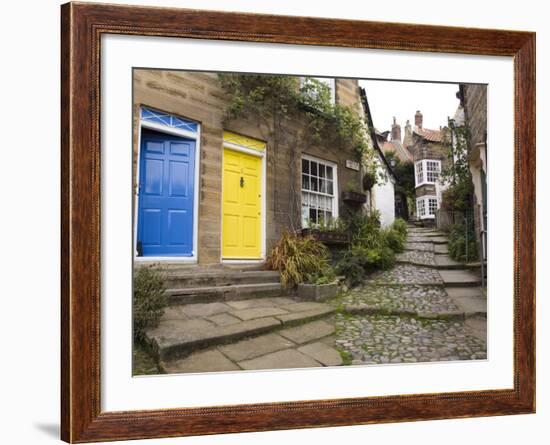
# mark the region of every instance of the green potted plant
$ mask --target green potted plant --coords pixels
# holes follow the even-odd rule
[[[347,204],[353,206],[358,206],[364,204],[366,201],[366,195],[360,191],[360,187],[359,183],[354,181],[349,181],[346,188],[342,193],[342,200]]]
[[[327,222],[322,221],[317,224],[312,224],[309,220],[307,226],[301,230],[302,236],[310,236],[326,245],[345,245],[349,244],[349,236],[342,221],[338,218],[332,218]]]
[[[338,280],[333,269],[329,266],[328,266],[322,270],[306,276],[305,282],[297,284],[296,294],[300,299],[310,301],[324,301],[335,297],[338,291]]]

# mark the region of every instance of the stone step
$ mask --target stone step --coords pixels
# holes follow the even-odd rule
[[[236,264],[227,263],[221,264],[217,263],[209,265],[188,264],[176,261],[168,261],[164,262],[141,260],[135,264],[135,268],[153,266],[167,275],[174,274],[192,274],[212,272],[212,273],[219,272],[240,272],[261,271],[265,271],[265,263],[261,262],[249,263],[234,263]]]
[[[185,358],[163,362],[161,367],[168,373],[210,372],[249,369],[280,369],[287,368],[292,369],[309,367],[338,366],[343,364],[341,355],[332,345],[334,341],[332,337],[335,330],[334,325],[323,320],[317,320],[297,327],[283,329],[275,333],[270,333],[243,340],[227,345],[218,346],[195,352]]]
[[[160,361],[168,361],[184,358],[193,352],[214,346],[225,345],[247,338],[253,337],[297,325],[302,325],[329,316],[336,311],[332,306],[321,303],[299,302],[294,302],[271,307],[242,309],[232,309],[229,304],[217,303],[190,306],[204,306],[196,309],[195,314],[202,313],[201,317],[189,318],[185,306],[176,307],[173,314],[165,314],[158,327],[147,331],[146,338]]]
[[[203,303],[250,299],[253,298],[263,298],[289,295],[290,291],[280,284],[281,283],[270,283],[240,284],[221,286],[209,286],[182,288],[174,288],[166,290],[169,300],[169,304],[173,305],[193,303]]]
[[[280,283],[280,276],[278,271],[223,271],[197,272],[198,273],[179,272],[166,275],[164,282],[167,288],[171,289],[204,287],[224,286],[242,284],[266,284],[270,283],[275,284]]]
[[[475,297],[457,297],[459,298],[454,298],[454,300],[459,309],[466,314],[465,318],[469,318],[479,316],[487,316],[487,302],[485,298]]]
[[[466,269],[474,271],[479,271],[480,267],[479,263],[463,263],[456,261],[451,258],[446,254],[439,254],[434,257],[435,265],[438,269],[450,269],[448,270]]]
[[[445,286],[453,286],[470,287],[481,286],[481,279],[479,275],[469,270],[440,270],[439,273],[442,279]]]
[[[435,254],[448,254],[448,245],[446,244],[436,244],[438,245],[434,245],[434,250]]]
[[[446,293],[453,299],[466,298],[484,298],[482,291],[480,287],[457,287],[447,286],[445,289]]]

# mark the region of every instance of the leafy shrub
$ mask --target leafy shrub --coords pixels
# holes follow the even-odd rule
[[[336,268],[338,273],[345,276],[348,283],[352,286],[356,286],[362,282],[366,274],[377,269],[390,269],[395,263],[395,255],[391,248],[386,245],[382,245],[370,248],[360,244],[356,244],[348,251],[347,251],[338,263]]]
[[[382,231],[382,235],[385,239],[387,246],[392,250],[397,253],[404,251],[404,244],[406,239],[406,235],[404,235],[393,228],[389,228]]]
[[[323,269],[307,275],[304,281],[309,284],[322,285],[329,284],[333,283],[336,279],[336,274],[333,268],[329,265]]]
[[[285,232],[272,251],[267,260],[267,265],[270,269],[279,271],[281,275],[281,280],[282,284],[288,287],[294,287],[296,284],[305,282],[308,276],[328,269],[328,260],[329,256],[327,247],[310,236],[302,237],[292,233]]]
[[[477,247],[473,230],[472,228],[468,228],[468,242],[466,242],[466,229],[464,225],[460,224],[455,224],[451,229],[449,235],[449,242],[448,246],[449,252],[449,256],[455,260],[464,262],[473,261],[478,258]],[[468,252],[466,252],[466,245],[468,245]]]
[[[139,341],[143,341],[145,336],[146,329],[158,326],[161,317],[167,304],[167,299],[163,279],[161,273],[156,269],[152,267],[141,267],[135,272],[134,279],[133,306],[134,338]]]
[[[401,234],[406,238],[407,234],[407,225],[406,221],[401,218],[396,218],[392,225],[392,228]]]

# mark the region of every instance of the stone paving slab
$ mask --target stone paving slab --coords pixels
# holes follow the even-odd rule
[[[307,355],[320,363],[325,366],[337,366],[342,365],[343,361],[341,356],[339,352],[333,348],[321,342],[317,342],[315,343],[311,343],[301,347],[297,349],[300,352]]]
[[[446,254],[443,254],[435,256],[435,263],[437,266],[446,267],[464,267],[462,263],[456,261],[449,257],[450,256]]]
[[[181,310],[189,317],[205,317],[229,311],[231,308],[227,305],[223,303],[217,302],[207,303],[188,304],[181,307]]]
[[[479,275],[472,272],[468,270],[440,270],[439,272],[442,279],[445,285],[452,286],[473,286],[481,284],[481,279]]]
[[[407,242],[403,245],[405,250],[424,251],[432,252],[434,251],[434,247],[433,243],[421,243],[411,242]]]
[[[240,362],[238,364],[241,368],[249,370],[266,369],[275,369],[321,367],[322,364],[308,356],[294,349],[288,349],[269,354],[253,359]]]
[[[278,332],[280,335],[298,344],[302,344],[311,342],[333,334],[335,330],[334,324],[323,320],[319,320],[291,328],[284,329]]]
[[[475,287],[451,287],[447,286],[445,289],[449,297],[456,299],[456,298],[467,297],[482,297],[482,293],[481,288]]]
[[[487,338],[487,320],[483,317],[479,316],[468,319],[465,323],[468,328],[469,328],[471,333],[481,341],[486,342]]]
[[[156,328],[147,332],[147,337],[153,344],[162,360],[178,358],[194,350],[217,344],[240,340],[248,336],[262,334],[280,327],[281,322],[273,317],[266,317],[224,326],[217,326],[203,319],[196,319],[183,322],[171,321],[162,323]]]
[[[487,315],[487,302],[485,298],[477,297],[460,297],[454,299],[459,309],[469,316],[473,314],[481,315],[483,314]]]
[[[173,306],[165,308],[164,313],[161,318],[161,321],[174,320],[187,320],[190,318],[184,311],[182,306]]]
[[[219,326],[226,326],[238,323],[240,323],[242,320],[227,313],[220,313],[222,314],[217,314],[206,318],[208,320],[214,323]]]
[[[273,316],[280,315],[288,314],[289,312],[279,307],[261,307],[257,308],[253,308],[240,310],[234,310],[229,313],[234,316],[239,318],[244,321],[253,319]]]
[[[227,301],[226,304],[232,308],[239,310],[255,308],[267,307],[271,307],[293,303],[296,302],[292,299],[287,297],[273,297],[271,298],[267,298],[251,299],[243,300]]]
[[[277,334],[273,333],[249,339],[243,340],[233,344],[219,347],[219,350],[233,361],[238,362],[251,359],[263,355],[296,346],[293,342]]]
[[[228,371],[240,370],[240,367],[228,359],[220,352],[216,350],[209,350],[194,353],[183,359],[164,364],[163,368],[168,373],[180,373],[203,372]]]
[[[330,305],[325,304],[324,307],[307,311],[290,313],[285,315],[277,315],[276,317],[281,323],[286,324],[290,324],[298,322],[303,322],[310,321],[325,317],[335,312],[335,308]]]

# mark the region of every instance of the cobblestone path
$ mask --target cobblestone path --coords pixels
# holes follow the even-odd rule
[[[381,364],[486,359],[486,303],[481,291],[476,285],[476,275],[450,259],[446,254],[446,239],[434,230],[410,227],[404,253],[397,255],[397,265],[390,270],[374,272],[363,285],[340,294],[334,302],[340,308],[335,316],[335,345],[347,364]]]

